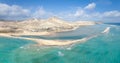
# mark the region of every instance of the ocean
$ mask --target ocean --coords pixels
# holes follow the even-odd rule
[[[115,24],[104,24],[102,25],[98,25],[86,27],[82,27],[74,31],[59,33],[55,34],[57,35],[47,36],[26,36],[28,37],[35,38],[39,38],[53,40],[75,40],[80,39],[84,37],[91,36],[97,34],[98,36],[87,41],[83,43],[78,43],[73,45],[65,46],[35,46],[36,43],[28,40],[24,40],[12,38],[0,37],[0,63],[120,63],[120,26]],[[108,33],[103,33],[105,34],[100,33],[107,27],[110,27],[110,29]],[[27,37],[25,36],[24,36],[22,37]]]

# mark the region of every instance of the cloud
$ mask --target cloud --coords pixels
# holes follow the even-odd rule
[[[95,3],[91,3],[87,5],[87,7],[86,5],[84,9],[92,10],[93,9],[97,6],[96,5]]]
[[[43,16],[47,13],[46,12],[43,7],[41,7],[33,13],[33,17],[36,17]]]
[[[111,11],[105,12],[103,13],[103,17],[120,17],[120,11],[114,10],[115,11]]]
[[[30,11],[27,9],[25,9],[17,5],[10,5],[12,6],[2,3],[0,3],[0,18],[3,19],[9,19],[13,18],[14,19],[21,18],[29,16]]]
[[[76,17],[81,16],[85,14],[85,11],[81,9],[79,9],[75,12],[74,16]]]
[[[71,16],[73,20],[74,17],[74,19],[79,20],[89,20],[102,21],[110,21],[114,20],[117,21],[117,19],[120,19],[120,11],[115,10],[111,11],[100,12],[96,12],[88,13],[88,12],[84,10],[84,14],[78,16],[74,16],[74,12]]]
[[[69,20],[75,20],[73,21],[78,20],[86,20],[97,21],[101,21],[110,22],[111,21],[112,23],[113,19],[115,21],[120,21],[120,11],[116,10],[106,11],[102,12],[96,11],[93,9],[96,7],[96,3],[91,3],[86,6],[84,7],[83,8],[79,7],[77,9],[70,12],[68,12],[69,10],[64,12],[67,12],[65,13],[60,13],[62,14],[57,16],[59,17],[60,15],[61,18]],[[92,10],[94,11],[91,11]]]
[[[36,11],[32,13],[32,17],[35,18],[47,18],[51,16],[56,15],[51,12],[47,11],[42,7],[40,7],[36,10],[34,10]]]

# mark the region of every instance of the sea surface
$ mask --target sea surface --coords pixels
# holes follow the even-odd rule
[[[120,63],[120,25],[112,24],[101,24],[103,25],[99,25],[91,26],[81,27],[74,31],[65,32],[61,33],[58,33],[54,35],[48,36],[22,36],[25,37],[36,38],[40,39],[39,38],[51,40],[75,40],[90,36],[97,35],[97,37],[92,38],[89,40],[85,42],[67,46],[38,46],[34,45],[37,43],[28,40],[24,40],[12,38],[0,37],[0,63]],[[108,27],[110,27],[110,30],[106,33],[100,33],[106,29]]]

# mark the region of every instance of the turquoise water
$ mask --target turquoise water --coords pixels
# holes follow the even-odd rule
[[[21,47],[22,46],[26,45],[27,44],[34,44],[34,42],[25,40],[16,39],[3,37],[0,37],[0,63],[11,63],[11,59],[10,61],[11,57],[11,55],[12,51],[13,51]]]
[[[89,30],[87,29],[88,27],[85,29],[89,31],[85,31],[88,32],[92,32],[91,33],[83,33],[86,34],[90,35],[94,34],[92,31],[96,32],[95,34],[96,34],[100,33],[104,28],[109,27],[107,26],[111,27],[110,32],[105,34],[100,34],[100,35],[85,42],[80,44],[77,44],[73,46],[41,46],[36,46],[31,44],[35,44],[33,42],[24,40],[16,39],[7,38],[3,37],[0,37],[0,63],[120,63],[120,26],[101,25],[100,25],[96,28],[96,25],[95,28],[90,27],[93,29],[91,30],[90,28]],[[74,35],[69,35],[72,36],[80,35],[83,32],[78,33],[76,32],[74,32],[78,34]],[[69,34],[72,34],[72,32],[69,32]],[[62,34],[61,32],[60,36]],[[63,35],[65,35],[64,32]],[[102,29],[100,29],[101,27]],[[59,39],[58,37],[57,39]]]

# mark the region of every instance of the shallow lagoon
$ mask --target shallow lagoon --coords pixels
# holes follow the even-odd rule
[[[78,29],[71,31],[66,32],[62,32],[50,35],[40,36],[21,36],[24,37],[35,38],[40,39],[38,38],[42,39],[53,40],[75,40],[84,38],[90,36],[96,35],[101,33],[107,26],[108,25],[101,24],[103,25],[99,25],[87,26],[79,27]]]

